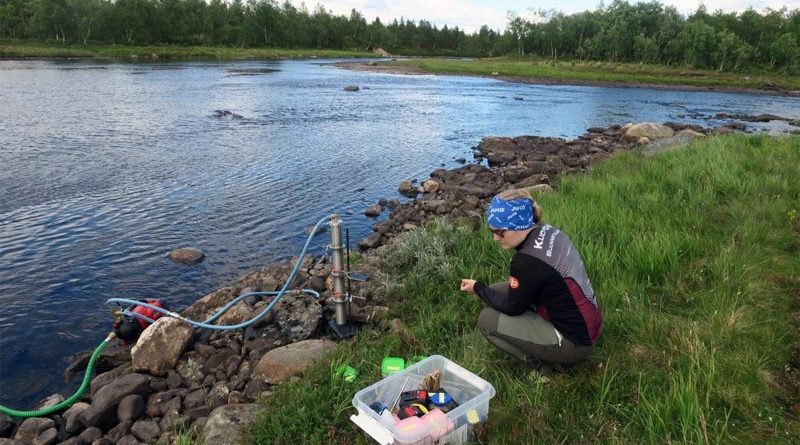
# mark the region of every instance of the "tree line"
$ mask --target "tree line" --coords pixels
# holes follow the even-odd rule
[[[246,47],[355,49],[369,50],[380,47],[397,54],[476,56],[516,55],[566,59],[653,63],[730,71],[746,71],[756,67],[797,74],[800,70],[800,9],[733,12],[716,11],[711,14],[702,6],[686,17],[675,8],[653,1],[633,4],[619,0],[591,11],[570,14],[554,11],[538,11],[531,20],[510,12],[506,29],[501,31],[484,26],[469,35],[458,27],[436,26],[425,20],[396,19],[384,24],[378,17],[369,23],[356,9],[348,15],[335,15],[318,4],[313,10],[270,0],[0,0],[0,38],[37,39],[54,42],[90,44],[183,45],[224,45]]]

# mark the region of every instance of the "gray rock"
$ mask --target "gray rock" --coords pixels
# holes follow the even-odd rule
[[[169,370],[167,376],[166,381],[168,389],[176,389],[183,386],[183,378],[174,370]]]
[[[132,427],[133,423],[132,421],[123,421],[115,426],[106,434],[106,438],[107,438],[114,443],[118,443],[123,437],[129,435]]]
[[[82,440],[78,437],[71,437],[57,444],[60,445],[86,445],[87,443]]]
[[[92,403],[80,416],[82,422],[86,427],[97,426],[104,428],[116,422],[116,418],[117,408],[121,400],[130,395],[135,394],[145,398],[149,392],[149,377],[139,374],[129,374],[101,388],[92,399]]]
[[[141,443],[132,435],[126,435],[118,440],[116,443],[118,445],[140,445]]]
[[[211,373],[216,372],[219,368],[224,366],[228,359],[236,355],[233,350],[226,349],[217,353],[209,358],[206,362],[203,367],[206,373]]]
[[[188,392],[188,389],[184,388],[180,388],[180,389],[167,391],[160,393],[151,395],[147,402],[145,410],[145,414],[150,417],[162,416],[171,411],[178,412],[180,411],[181,403],[181,397],[185,396]]]
[[[96,394],[101,388],[123,376],[132,373],[130,363],[98,375],[94,378],[92,380],[90,384],[90,394],[91,398],[94,398]]]
[[[29,443],[14,439],[6,438],[0,438],[0,445],[29,445]]]
[[[91,443],[91,445],[114,445],[114,443],[110,440],[104,437],[94,441],[94,442]]]
[[[286,380],[292,376],[302,373],[315,362],[335,350],[337,346],[335,342],[324,339],[313,339],[292,344],[272,350],[263,356],[253,372],[253,378],[271,384],[276,384]]]
[[[79,439],[86,443],[90,444],[99,439],[103,437],[103,431],[96,427],[91,427],[82,432],[79,436]]]
[[[214,386],[210,391],[208,397],[208,405],[213,409],[223,405],[227,403],[229,392],[230,392],[227,386],[224,382],[217,382]]]
[[[36,418],[29,418],[23,421],[19,426],[15,434],[14,439],[29,443],[33,443],[40,434],[50,429],[56,429],[56,423],[51,419],[34,417]]]
[[[361,89],[358,86],[354,85],[348,85],[343,88],[344,91],[351,92],[357,92]]]
[[[169,256],[172,261],[181,263],[189,265],[193,265],[198,263],[203,260],[204,256],[205,256],[203,251],[195,248],[188,247],[186,248],[181,248],[175,249],[170,252]]]
[[[202,435],[204,445],[237,445],[246,442],[243,437],[244,432],[248,425],[254,421],[259,407],[255,404],[242,404],[240,405],[228,405],[219,407],[212,412],[204,426]]]
[[[55,406],[64,401],[66,399],[60,394],[57,393],[50,396],[36,404],[35,410],[41,410]]]
[[[145,402],[141,396],[134,394],[126,397],[120,401],[117,410],[117,417],[119,421],[135,421],[139,419],[144,412]]]
[[[418,192],[416,188],[411,181],[402,181],[399,186],[398,190],[400,194],[410,197],[415,197]]]
[[[204,405],[207,399],[207,391],[204,389],[199,389],[186,395],[184,402],[184,409],[188,410]]]
[[[64,412],[65,428],[67,433],[71,434],[75,434],[82,430],[84,426],[80,420],[80,414],[89,407],[89,404],[83,402],[79,402],[74,404]]]
[[[119,367],[126,364],[130,363],[130,350],[132,345],[125,346],[109,345],[98,357],[95,364],[95,371],[98,375]],[[87,350],[73,355],[69,360],[70,364],[69,368],[65,371],[65,380],[70,381],[77,374],[84,371],[90,359],[94,352],[93,350]]]
[[[15,422],[11,418],[4,414],[0,414],[0,438],[6,438],[10,436],[13,432],[13,431],[16,426]]]
[[[141,441],[147,443],[152,443],[157,439],[161,431],[159,425],[155,421],[149,420],[140,420],[135,422],[131,428],[131,434]]]
[[[369,217],[376,217],[380,215],[382,211],[381,206],[378,204],[374,204],[370,206],[364,211],[365,215]]]
[[[159,423],[159,426],[162,432],[180,431],[181,429],[185,429],[191,423],[191,419],[187,416],[182,416],[177,413],[169,413],[163,417]]]
[[[694,135],[685,133],[681,134],[679,133],[678,135],[653,141],[649,143],[642,148],[642,153],[647,156],[650,156],[656,153],[673,150],[685,147],[691,143],[697,138]]]
[[[175,318],[169,317],[162,317],[144,331],[131,351],[133,369],[137,371],[144,371],[157,376],[166,376],[169,370],[174,369],[176,364],[191,342],[194,331],[192,327]]]
[[[33,441],[33,445],[51,445],[55,444],[58,438],[58,431],[55,427],[46,430],[39,434]]]
[[[205,405],[195,408],[189,409],[184,413],[191,419],[196,420],[207,417],[210,413],[212,411],[211,407]]]
[[[374,233],[369,235],[366,239],[362,240],[358,243],[359,250],[366,250],[373,249],[381,245],[382,241],[382,237],[380,233]]]
[[[634,124],[625,131],[625,137],[637,139],[643,137],[653,140],[663,138],[672,137],[675,131],[671,128],[661,124],[650,122],[642,122],[644,123]]]
[[[275,315],[275,321],[281,332],[282,337],[285,342],[294,342],[306,340],[317,331],[322,315],[322,307],[317,299],[305,294],[295,291],[286,294],[273,308]]]

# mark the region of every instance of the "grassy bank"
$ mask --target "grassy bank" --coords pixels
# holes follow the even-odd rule
[[[800,76],[780,76],[765,74],[739,74],[702,70],[676,68],[659,65],[628,64],[604,62],[581,62],[503,58],[466,60],[453,60],[432,58],[397,61],[389,64],[401,67],[410,67],[432,73],[487,75],[497,72],[499,76],[566,81],[635,84],[645,84],[675,86],[740,88],[754,89],[773,88],[791,90],[800,90]]]
[[[370,52],[304,49],[272,49],[195,46],[191,47],[169,46],[88,45],[72,45],[44,44],[0,41],[0,58],[103,58],[126,59],[152,59],[156,58],[184,60],[196,59],[201,60],[260,60],[314,58],[334,58],[377,57]]]
[[[489,282],[507,279],[508,254],[492,243],[488,232],[441,224],[409,233],[384,259],[390,316],[404,320],[410,332],[401,336],[366,329],[355,340],[342,344],[331,360],[316,367],[295,383],[279,385],[265,405],[266,415],[252,428],[252,440],[257,443],[372,444],[349,420],[355,391],[379,380],[381,357],[442,354],[488,380],[497,390],[480,443],[518,444],[585,443],[797,443],[800,438],[798,413],[800,285],[800,138],[730,136],[698,141],[689,148],[646,158],[634,152],[621,153],[592,170],[588,175],[563,178],[558,191],[539,197],[547,221],[563,229],[580,249],[604,312],[604,331],[598,347],[588,361],[557,375],[543,376],[497,351],[480,336],[474,325],[483,304],[458,291],[458,278],[471,276]],[[352,385],[333,380],[331,370],[345,361],[361,372]]]

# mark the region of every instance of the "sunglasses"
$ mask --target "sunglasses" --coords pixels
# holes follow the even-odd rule
[[[491,229],[489,230],[493,233],[492,234],[502,238],[507,231],[506,229]]]

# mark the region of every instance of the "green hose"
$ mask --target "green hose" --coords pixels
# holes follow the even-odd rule
[[[61,410],[70,406],[82,396],[90,383],[95,364],[99,356],[111,341],[115,338],[115,334],[111,333],[94,351],[88,363],[82,384],[76,392],[70,397],[57,405],[40,410],[28,411],[19,411],[0,405],[0,413],[13,417],[25,418],[45,416]]]

